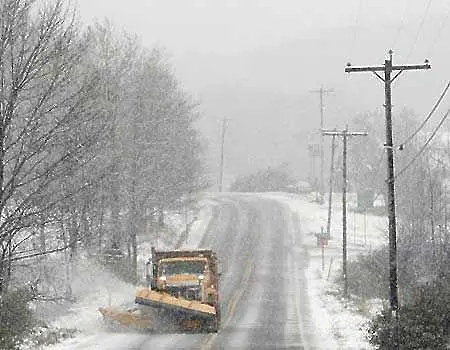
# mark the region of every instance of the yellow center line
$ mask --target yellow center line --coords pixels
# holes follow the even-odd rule
[[[247,285],[254,268],[253,261],[250,257],[246,262],[246,265],[242,280],[241,281],[241,286],[235,292],[230,299],[230,302],[227,309],[227,314],[226,318],[222,324],[222,328],[226,328],[231,321],[234,316],[238,303],[242,296],[245,290],[245,286],[242,285]],[[218,333],[215,333],[210,335],[202,345],[201,348],[202,350],[211,349],[212,345],[217,337]]]

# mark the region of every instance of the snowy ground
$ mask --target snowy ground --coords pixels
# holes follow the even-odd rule
[[[322,226],[326,230],[327,214],[327,205],[319,205],[310,198],[287,194],[274,193],[258,195],[279,201],[285,205],[300,218],[301,229],[304,235],[304,243],[310,257],[311,262],[307,270],[308,288],[316,328],[323,334],[333,334],[335,339],[334,344],[330,344],[330,349],[354,350],[372,349],[365,338],[365,325],[368,319],[367,312],[362,314],[361,310],[367,311],[367,306],[363,307],[352,302],[348,303],[341,299],[340,288],[333,281],[342,263],[341,257],[342,247],[342,212],[339,195],[334,203],[331,230],[332,239],[324,250],[324,257],[322,261],[322,249],[317,247],[315,233],[320,232]],[[76,328],[79,332],[75,337],[44,348],[48,350],[60,350],[75,347],[81,337],[85,340],[106,331],[102,328],[97,308],[102,305],[118,305],[130,302],[130,296],[134,295],[135,287],[114,279],[104,271],[92,266],[85,266],[87,274],[80,273],[79,289],[85,289],[77,303],[72,306],[70,313],[53,321],[51,327]],[[378,246],[388,240],[385,236],[386,219],[375,216],[358,214],[348,211],[348,252],[349,258]],[[206,198],[200,202],[200,209],[190,229],[190,234],[183,243],[183,247],[196,247],[206,229],[212,214],[214,200]],[[142,256],[149,256],[151,243],[140,246]],[[175,219],[172,224],[181,232],[184,228],[182,219]],[[105,342],[103,344],[96,349],[105,348]],[[26,347],[22,349],[35,349],[36,347]],[[352,202],[350,196],[349,207],[351,208]],[[118,336],[130,336],[126,333]],[[160,241],[159,248],[164,244]]]

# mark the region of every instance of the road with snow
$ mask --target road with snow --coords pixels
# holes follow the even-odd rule
[[[216,207],[216,212],[204,238],[200,245],[206,247],[210,246],[217,250],[219,258],[224,262],[224,273],[221,283],[222,310],[223,314],[222,328],[219,333],[200,337],[191,344],[193,348],[213,349],[220,348],[270,349],[281,348],[311,348],[313,344],[313,331],[310,327],[305,278],[303,270],[307,262],[301,239],[301,233],[297,219],[287,208],[272,200],[247,197],[233,197],[221,201],[221,205]],[[182,345],[175,342],[174,346]]]
[[[102,331],[82,337],[77,337],[76,341],[63,344],[67,349],[216,349],[240,348],[245,349],[275,349],[279,348],[306,349],[316,348],[316,335],[309,307],[305,271],[308,261],[307,254],[302,242],[303,236],[297,215],[290,210],[288,206],[276,200],[244,195],[224,195],[215,198],[211,218],[207,227],[197,246],[216,250],[223,267],[220,289],[221,297],[222,323],[219,333],[201,334],[155,334],[117,333]]]

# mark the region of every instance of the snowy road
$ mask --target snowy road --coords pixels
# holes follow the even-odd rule
[[[217,226],[211,228],[207,235],[207,243],[216,246],[219,255],[226,264],[222,284],[223,311],[224,315],[222,331],[217,335],[210,335],[202,348],[265,348],[269,349],[280,348],[302,348],[307,349],[311,347],[311,331],[305,322],[309,319],[303,271],[307,260],[301,245],[301,234],[296,221],[288,210],[275,201],[246,197],[237,200],[235,199],[221,206],[221,213],[215,222]],[[219,227],[226,227],[221,233]]]
[[[78,340],[71,349],[194,349],[273,349],[280,348],[303,349],[317,349],[313,324],[310,314],[304,271],[308,262],[307,255],[302,244],[302,235],[297,218],[288,207],[274,200],[248,196],[219,196],[212,217],[204,236],[199,243],[199,247],[212,248],[217,251],[219,260],[223,262],[223,273],[220,286],[222,307],[222,327],[218,334],[168,334],[162,335],[117,333],[101,332]]]

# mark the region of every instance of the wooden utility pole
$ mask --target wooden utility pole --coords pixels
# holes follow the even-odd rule
[[[347,203],[346,199],[347,185],[347,138],[350,136],[367,136],[368,133],[363,131],[361,132],[350,132],[346,129],[341,131],[331,130],[322,130],[322,135],[327,135],[335,137],[338,136],[343,136],[343,163],[342,167],[343,176],[342,199],[342,241],[342,247],[343,263],[342,267],[343,271],[344,287],[344,297],[348,299],[348,290],[347,267]]]
[[[227,120],[225,117],[222,121],[221,136],[221,151],[220,160],[219,179],[219,192],[222,192],[223,182],[224,161],[224,146],[225,140],[226,126]]]
[[[319,189],[320,195],[320,202],[323,202],[324,192],[324,140],[323,135],[321,135],[320,144],[320,162],[321,160],[320,177]],[[333,92],[333,90],[331,89],[325,89],[322,87],[320,88],[321,89],[309,91],[315,93],[319,93],[320,99],[320,129],[321,131],[324,127],[324,109],[323,96],[326,94]]]
[[[391,84],[403,71],[412,70],[424,70],[432,68],[426,59],[424,64],[410,65],[393,65],[392,60],[393,51],[389,50],[389,59],[386,59],[384,65],[374,66],[361,66],[355,67],[348,63],[345,72],[373,72],[378,78],[384,82],[385,92],[385,104],[386,142],[384,146],[386,150],[387,158],[387,179],[388,201],[389,240],[389,245],[390,297],[390,306],[393,316],[398,320],[398,312],[399,304],[398,300],[397,265],[397,248],[395,204],[394,167],[393,141],[392,120]],[[398,72],[392,77],[391,72]],[[384,77],[378,73],[383,71]],[[394,338],[398,341],[397,337]]]
[[[329,185],[328,207],[327,226],[327,231],[328,239],[332,239],[331,232],[331,223],[332,203],[332,195],[333,191],[332,186],[333,182],[334,170],[334,166],[335,146],[336,148],[335,141],[336,135],[331,135],[333,136],[332,140],[331,151],[331,159]]]

